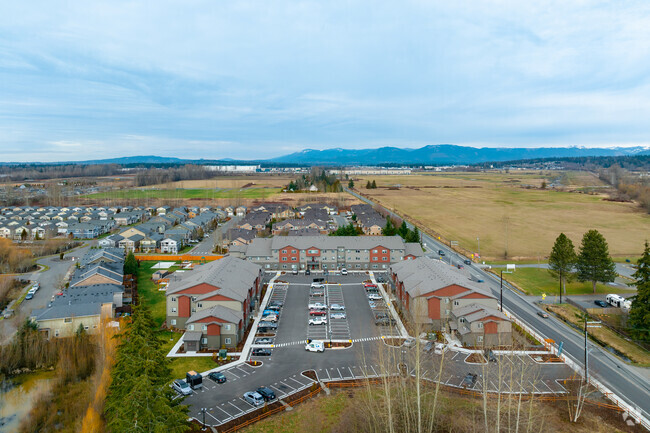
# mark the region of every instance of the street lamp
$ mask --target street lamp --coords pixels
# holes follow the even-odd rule
[[[589,380],[588,379],[588,355],[589,351],[587,349],[588,331],[588,327],[601,327],[601,321],[588,321],[588,319],[585,315],[584,319],[585,323],[584,333],[585,331],[584,347],[585,353],[584,358],[585,356],[585,381],[588,385]]]
[[[201,410],[203,418],[202,425],[203,423],[202,431],[206,431],[207,429],[205,422],[205,418],[206,408],[202,408]]]

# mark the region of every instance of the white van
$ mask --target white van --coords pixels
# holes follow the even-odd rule
[[[608,294],[606,297],[606,301],[611,305],[615,307],[621,307],[625,304],[626,300],[626,299],[619,295],[615,294]]]
[[[312,352],[324,352],[324,342],[319,340],[315,340],[310,342],[305,346],[305,350]]]

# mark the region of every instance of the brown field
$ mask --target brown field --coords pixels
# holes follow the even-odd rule
[[[603,201],[604,196],[564,191],[544,190],[538,189],[544,179],[548,183],[563,173],[531,171],[507,173],[449,173],[403,176],[371,176],[354,179],[360,192],[437,233],[447,240],[457,240],[461,248],[478,253],[477,237],[480,238],[480,251],[484,259],[517,259],[545,257],[550,251],[557,235],[562,231],[571,238],[577,248],[585,231],[592,228],[600,231],[608,240],[611,255],[638,255],[642,252],[644,240],[650,238],[650,216],[633,203]],[[588,174],[576,174],[569,172],[571,181],[575,186],[602,185],[598,179]],[[379,188],[372,190],[364,189],[367,180],[375,180]]]

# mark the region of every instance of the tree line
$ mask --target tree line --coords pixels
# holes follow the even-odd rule
[[[608,283],[614,281],[617,275],[615,264],[608,253],[608,245],[604,237],[596,230],[590,230],[584,234],[581,245],[577,254],[571,241],[563,232],[558,236],[549,257],[549,271],[560,283],[562,292],[566,295],[566,282],[571,282],[574,278],[579,281],[592,283],[593,293],[596,293],[596,282]],[[630,332],[634,338],[644,341],[650,341],[650,246],[646,240],[643,256],[637,261],[636,272],[632,275],[635,281],[629,285],[636,285],[637,292],[632,301],[628,323]]]
[[[387,217],[386,222],[386,226],[382,230],[382,234],[385,236],[391,236],[398,235],[403,238],[405,242],[412,243],[421,243],[420,233],[417,227],[415,225],[413,230],[409,229],[405,221],[402,221],[401,225],[397,227],[394,221],[389,217]]]

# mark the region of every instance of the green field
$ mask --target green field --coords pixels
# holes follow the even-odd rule
[[[140,304],[147,306],[151,313],[152,317],[158,328],[162,325],[166,317],[166,300],[164,291],[159,291],[157,286],[151,279],[152,274],[157,270],[151,268],[158,262],[152,261],[143,261],[139,263],[137,278],[138,284],[138,294]]]
[[[515,272],[508,274],[504,273],[503,278],[519,287],[529,295],[538,296],[545,294],[549,297],[559,296],[559,282],[551,276],[546,269],[538,268],[518,268]],[[591,282],[583,283],[576,281],[566,284],[567,294],[571,295],[582,294],[593,294]],[[612,293],[629,293],[633,290],[621,290],[620,288],[598,283],[596,287],[597,293],[605,294]],[[499,270],[494,271],[499,275]]]
[[[231,189],[129,189],[110,191],[86,195],[85,197],[92,199],[111,199],[115,200],[138,199],[190,199],[194,198],[203,199],[236,198],[263,199],[281,193],[281,188],[233,188]]]
[[[203,372],[214,368],[218,365],[214,362],[213,362],[211,357],[181,357],[177,358],[170,358],[170,367],[172,371],[172,377],[175,379],[185,377],[186,372],[193,370],[199,372]],[[161,336],[165,342],[164,346],[163,346],[165,353],[168,353],[174,345],[178,341],[182,334],[174,332],[173,333],[162,331]]]

